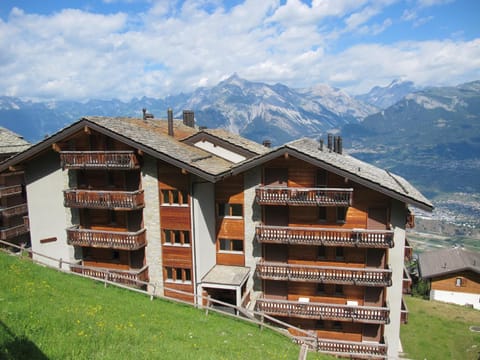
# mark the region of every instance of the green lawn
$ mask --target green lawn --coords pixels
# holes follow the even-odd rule
[[[433,301],[429,301],[407,296],[405,298],[409,312],[408,324],[401,326],[401,339],[406,358],[420,360],[435,360],[440,359],[457,360],[480,360],[480,333],[470,332],[469,327],[473,325],[480,326],[480,311],[460,306]]]
[[[152,300],[147,296],[112,286],[104,288],[103,284],[46,268],[4,253],[0,252],[0,271],[1,275],[0,298],[0,359],[143,359],[298,359],[299,347],[283,336],[267,329],[261,331],[257,326],[211,312],[207,315],[202,311],[192,307],[158,299]],[[308,359],[329,359],[311,352]]]

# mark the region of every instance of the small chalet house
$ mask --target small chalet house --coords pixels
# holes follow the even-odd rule
[[[22,170],[12,167],[10,171],[0,173],[0,240],[11,242],[18,244],[28,244],[29,240],[28,235],[28,213],[24,183],[24,174]],[[31,145],[20,136],[0,126],[0,163],[12,156],[28,148]]]
[[[480,310],[480,253],[459,248],[450,248],[427,252],[420,254],[418,263],[420,277],[430,281],[430,299],[462,305],[469,305]]]
[[[35,251],[68,261],[72,270],[100,277],[97,269],[107,269],[121,281],[148,280],[154,293],[194,302],[203,296],[255,309],[317,334],[321,349],[343,355],[360,352],[369,357],[396,357],[398,353],[406,223],[409,216],[408,204],[427,210],[433,209],[431,203],[403,178],[343,154],[339,137],[329,137],[328,145],[304,138],[272,149],[221,130],[198,130],[194,124],[193,113],[186,111],[182,120],[174,120],[170,110],[168,120],[98,117],[86,117],[1,164],[0,172],[22,165],[25,170],[32,246]]]

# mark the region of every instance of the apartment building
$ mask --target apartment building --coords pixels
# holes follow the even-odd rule
[[[170,111],[166,120],[155,119],[144,111],[144,119],[99,117],[86,117],[1,164],[0,173],[19,165],[25,169],[32,246],[35,251],[72,263],[71,270],[95,276],[105,276],[97,270],[108,269],[111,280],[135,285],[137,280],[149,281],[151,292],[191,302],[201,301],[199,295],[254,309],[316,334],[321,350],[343,355],[357,352],[369,357],[396,357],[400,348],[399,337],[401,315],[406,226],[413,221],[408,205],[431,211],[432,204],[403,178],[344,154],[340,137],[328,137],[327,143],[305,138],[274,148],[261,145],[220,129],[199,129],[195,127],[193,113],[185,110],[182,120],[174,120]]]
[[[10,170],[0,173],[0,240],[2,240],[18,244],[24,244],[28,245],[29,241],[28,230],[28,213],[26,201],[26,196],[24,184],[24,177],[23,168],[13,166],[8,169]],[[0,127],[0,163],[14,155],[28,148],[31,145],[19,135],[7,129]]]

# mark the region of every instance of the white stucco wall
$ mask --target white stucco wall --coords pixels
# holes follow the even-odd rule
[[[473,305],[474,309],[480,310],[480,294],[466,293],[456,292],[441,290],[430,290],[430,300],[434,300],[461,305]]]
[[[390,309],[390,323],[385,326],[384,336],[388,347],[388,359],[396,359],[401,349],[400,340],[401,308],[403,289],[404,250],[406,233],[405,231],[406,211],[405,204],[398,201],[392,200],[391,223],[394,230],[394,247],[389,250],[388,261],[392,270],[392,285],[387,288],[387,303]]]
[[[245,238],[245,266],[250,267],[250,276],[247,283],[247,288],[251,293],[251,298],[255,299],[255,291],[259,291],[262,289],[256,289],[254,275],[257,263],[261,257],[261,245],[256,242],[255,237],[255,227],[261,220],[261,208],[255,201],[255,189],[261,182],[261,168],[257,167],[245,173],[244,178],[244,216]]]
[[[193,179],[191,192],[192,196],[192,225],[194,260],[194,277],[196,285],[197,294],[201,295],[201,280],[216,263],[215,210],[215,185],[202,179]]]
[[[217,145],[214,144],[208,141],[200,141],[194,144],[195,146],[205,150],[218,156],[228,160],[232,162],[237,163],[242,161],[246,159],[247,158],[234,152]]]
[[[30,232],[32,247],[32,251],[42,254],[67,261],[74,261],[74,251],[73,247],[67,244],[66,233],[66,228],[71,226],[71,210],[64,207],[63,190],[69,187],[69,182],[68,171],[60,168],[59,154],[50,151],[27,164],[26,173],[26,186],[30,227]],[[50,260],[38,255],[34,255],[32,259],[53,266],[58,266],[58,262]],[[50,238],[56,238],[56,241],[48,242],[43,244],[39,241]],[[68,266],[64,265],[63,268],[68,269]]]
[[[155,284],[155,294],[163,295],[163,281],[162,258],[162,251],[159,208],[159,195],[157,175],[157,163],[155,159],[145,154],[141,173],[142,179],[142,187],[144,191],[144,196],[145,206],[143,210],[144,227],[146,228],[147,245],[145,249],[145,261],[148,266],[149,282]],[[153,292],[153,287],[148,290]]]

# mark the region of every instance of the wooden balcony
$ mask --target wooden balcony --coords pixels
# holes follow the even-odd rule
[[[139,169],[139,163],[134,151],[61,151],[60,153],[61,165],[63,169],[117,169],[122,170]]]
[[[401,323],[406,324],[408,323],[408,316],[409,312],[407,306],[403,297],[402,295],[401,311],[400,313],[401,319],[400,317]]]
[[[5,228],[0,228],[0,240],[1,240],[5,241],[16,237],[25,234],[29,232],[28,228],[25,224],[21,224],[13,227]]]
[[[258,299],[255,306],[256,310],[263,312],[269,315],[301,318],[356,322],[361,323],[384,324],[389,324],[389,309],[385,307],[359,306],[351,305],[345,305],[325,303],[304,302],[270,299]]]
[[[388,348],[386,344],[368,342],[357,342],[336,340],[318,339],[317,344],[317,351],[334,355],[357,359],[386,359]]]
[[[144,194],[143,190],[139,190],[131,192],[127,191],[108,191],[86,190],[68,189],[70,190],[64,190],[64,204],[66,207],[79,208],[111,209],[116,210],[132,210],[139,209],[144,207]]]
[[[307,227],[298,227],[276,226],[260,225],[256,227],[256,240],[261,243],[285,244],[294,245],[333,246],[356,247],[379,248],[389,248],[393,247],[393,231],[389,230],[348,229],[323,228]]]
[[[327,206],[346,207],[351,206],[353,189],[337,188],[308,188],[286,187],[261,186],[256,188],[256,200],[259,205],[276,205],[311,206]]]
[[[294,281],[309,282],[331,284],[340,284],[366,286],[381,287],[391,286],[392,281],[391,278],[392,273],[390,269],[362,268],[337,267],[327,266],[319,266],[266,262],[259,262],[256,267],[257,276],[262,279],[267,280]]]
[[[144,228],[136,232],[126,232],[110,231],[86,229],[81,229],[77,226],[75,226],[67,229],[67,240],[68,244],[76,246],[89,247],[112,248],[122,250],[136,250],[146,246],[146,232]]]
[[[22,185],[14,185],[12,186],[6,186],[0,187],[0,198],[20,194],[22,193]]]
[[[28,212],[28,208],[26,203],[6,208],[0,208],[0,214],[4,217],[9,217],[26,214]]]
[[[145,285],[138,282],[148,282],[148,265],[140,269],[123,270],[100,268],[84,267],[80,265],[71,265],[71,271],[85,275],[114,282],[119,283],[130,286],[137,287],[141,287]]]

